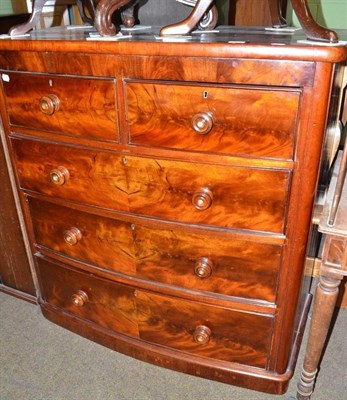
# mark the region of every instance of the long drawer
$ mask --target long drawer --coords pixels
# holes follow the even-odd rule
[[[105,152],[17,138],[12,141],[21,188],[55,197],[120,211],[186,223],[280,233],[284,232],[287,201],[291,174],[289,170],[282,170],[212,165],[123,155],[110,152]]]
[[[126,107],[129,132],[129,143],[136,145],[186,150],[191,151],[243,155],[251,155],[264,157],[292,159],[294,154],[294,144],[300,98],[300,91],[269,88],[220,86],[177,84],[157,82],[136,82],[128,81],[126,85]]]
[[[227,295],[275,302],[279,267],[281,260],[282,245],[261,242],[261,238],[245,239],[241,236],[215,231],[205,231],[200,229],[188,232],[179,226],[159,227],[148,221],[116,219],[109,218],[29,197],[28,199],[34,231],[36,244],[41,248],[45,248],[69,257],[101,267],[108,270],[153,281],[195,290],[212,292]]]
[[[273,316],[251,313],[204,304],[140,290],[102,279],[69,268],[61,264],[56,264],[41,258],[37,258],[38,268],[41,278],[43,301],[61,309],[115,331],[136,337],[148,342],[190,354],[265,368],[267,363],[271,342],[273,326]]]
[[[41,258],[37,258],[38,271],[40,279],[42,301],[47,302],[53,306],[60,308],[79,317],[95,323],[103,327],[135,337],[139,335],[138,330],[136,304],[134,293],[134,288],[116,283],[111,284],[107,281],[99,278],[95,275],[91,274],[87,274],[76,270],[73,271],[61,264],[56,264],[45,260]]]
[[[115,83],[113,79],[84,78],[73,76],[68,77],[53,75],[7,72],[2,77],[10,123],[16,132],[21,127],[31,128],[58,133],[74,137],[80,137],[117,142],[119,134],[116,100]]]

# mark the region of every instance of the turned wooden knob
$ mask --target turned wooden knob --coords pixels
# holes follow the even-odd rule
[[[63,166],[59,166],[59,167],[52,169],[50,173],[50,179],[52,183],[59,186],[65,184],[69,178],[69,171],[64,167]]]
[[[46,96],[41,97],[39,101],[39,105],[41,112],[47,115],[52,115],[57,111],[59,110],[59,106],[60,102],[59,98],[55,95],[51,94]]]
[[[204,135],[210,132],[213,127],[213,119],[212,114],[211,114],[207,112],[204,112],[194,115],[191,121],[192,126],[195,131],[196,132],[202,135]]]
[[[208,258],[204,257],[198,259],[194,267],[194,271],[196,275],[197,276],[202,279],[207,278],[212,274],[213,264]]]
[[[85,305],[85,304],[88,300],[88,296],[84,291],[80,290],[78,290],[77,293],[73,294],[72,297],[72,302],[74,306],[81,307]]]
[[[81,239],[82,237],[82,235],[79,229],[74,227],[73,227],[68,230],[64,232],[64,241],[68,244],[72,246],[76,245]]]
[[[193,194],[192,201],[192,203],[196,209],[201,210],[205,210],[209,208],[212,204],[213,199],[213,195],[211,191],[209,189],[205,188],[201,189]]]
[[[207,344],[210,340],[212,332],[211,331],[209,327],[202,325],[200,325],[196,327],[193,335],[194,341],[199,344],[203,345]]]

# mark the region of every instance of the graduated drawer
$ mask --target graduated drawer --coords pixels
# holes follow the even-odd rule
[[[81,271],[71,269],[63,265],[50,262],[43,258],[37,257],[38,274],[40,281],[42,301],[48,303],[53,306],[60,308],[82,318],[95,323],[105,328],[136,337],[138,336],[138,330],[136,304],[133,288],[120,284],[107,281],[92,274],[87,274]]]
[[[190,301],[148,292],[138,291],[136,301],[137,307],[140,339],[188,353],[209,358],[239,363],[262,368],[266,368],[268,356],[270,351],[274,320],[273,316],[246,312],[209,305],[194,301]]]
[[[5,92],[10,123],[13,126],[25,127],[77,137],[81,137],[118,142],[118,127],[116,103],[115,83],[113,79],[105,79],[57,76],[52,75],[7,72],[1,75]]]
[[[153,293],[126,286],[79,271],[38,258],[37,260],[42,289],[42,297],[44,302],[104,327],[158,345],[196,355],[234,362],[265,368],[270,347],[273,324],[273,316],[235,310]]]
[[[148,222],[131,222],[120,219],[112,219],[28,197],[36,244],[72,258],[98,266],[108,270],[125,274],[139,278],[195,290],[217,293],[227,295],[275,302],[278,274],[281,258],[282,245],[277,244],[262,243],[259,238],[252,241],[241,236],[217,232],[206,232],[199,230],[188,232],[179,227],[159,227]]]
[[[290,181],[290,171],[240,167],[207,165],[206,164],[147,158],[71,147],[31,140],[13,139],[12,144],[16,159],[17,169],[21,188],[56,197],[121,211],[175,221],[231,228],[251,229],[260,231],[283,232],[285,224],[286,205]]]
[[[204,152],[244,155],[250,155],[277,158],[292,159],[293,155],[295,135],[300,98],[300,92],[296,90],[280,90],[273,88],[268,89],[262,88],[201,86],[184,84],[180,85],[168,83],[126,82],[126,107],[129,132],[129,143],[136,145]]]

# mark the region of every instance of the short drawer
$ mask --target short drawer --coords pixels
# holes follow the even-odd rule
[[[136,298],[138,314],[139,332],[140,338],[146,341],[195,355],[253,366],[261,368],[266,368],[270,350],[274,318],[270,316],[212,306],[201,303],[139,291]]]
[[[2,79],[7,101],[7,108],[11,125],[19,127],[25,127],[62,134],[75,137],[80,137],[117,142],[119,134],[117,117],[115,83],[113,79],[105,79],[55,76],[55,75],[34,74],[7,72]],[[19,129],[13,127],[13,131]]]
[[[158,218],[194,224],[282,233],[285,226],[286,205],[288,196],[291,174],[290,170],[273,170],[269,169],[211,165],[140,157],[65,146],[33,140],[13,139],[12,144],[16,159],[17,169],[21,188],[56,197],[84,203],[96,206]]]
[[[249,155],[272,158],[293,159],[295,134],[300,98],[300,91],[253,88],[177,85],[161,83],[126,82],[127,116],[129,131],[129,143],[136,145],[204,152],[219,153],[237,155]]]
[[[53,263],[41,258],[36,258],[37,262],[40,282],[41,282],[42,300],[53,306],[60,308],[82,318],[118,332],[133,336],[138,338],[138,329],[135,297],[133,288],[101,279],[94,275],[74,270],[60,264]]]
[[[281,261],[282,245],[263,243],[259,240],[246,240],[240,236],[217,231],[209,232],[200,229],[190,233],[178,226],[158,227],[150,222],[138,221],[129,222],[121,219],[112,219],[29,197],[29,203],[34,230],[36,244],[69,257],[113,271],[144,279],[190,289],[246,298],[275,302],[279,267]]]

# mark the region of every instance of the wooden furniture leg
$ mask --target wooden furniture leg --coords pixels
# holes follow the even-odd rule
[[[187,34],[191,32],[197,25],[212,4],[214,0],[198,0],[192,12],[186,19],[179,23],[167,26],[161,29],[160,35],[171,35],[173,34],[178,35]]]
[[[322,261],[320,273],[320,280],[316,292],[305,358],[300,380],[298,384],[297,400],[309,400],[313,391],[318,368],[328,333],[334,309],[338,296],[339,286],[344,276],[347,276],[347,179],[346,175],[347,153],[347,146],[346,144],[343,153],[339,155],[340,166],[338,174],[334,174],[329,186],[327,198],[319,224],[319,231],[325,235],[325,239],[322,257]]]
[[[305,359],[301,374],[300,380],[298,384],[297,400],[309,400],[313,391],[319,363],[326,340],[338,294],[338,287],[341,281],[338,279],[330,279],[322,275],[316,291],[313,311]]]
[[[101,0],[98,4],[96,10],[94,23],[96,28],[101,36],[112,36],[117,33],[117,29],[112,20],[112,16],[115,11],[120,8],[128,4],[132,0]]]
[[[39,21],[42,10],[47,0],[34,0],[33,3],[33,10],[31,15],[29,21],[23,24],[17,25],[13,27],[9,30],[8,34],[12,36],[23,35],[27,33],[29,31],[34,28]]]
[[[134,11],[136,4],[135,4],[131,6],[122,11],[121,16],[122,22],[124,26],[128,27],[132,27],[136,24],[135,23]]]
[[[94,23],[95,8],[94,1],[92,0],[77,0],[76,3],[83,22],[86,23],[93,25]],[[86,7],[90,14],[90,18],[86,15],[85,10]]]
[[[268,1],[271,17],[272,26],[275,28],[279,28],[288,26],[287,22],[283,16],[282,17],[281,1],[279,0],[268,0]]]
[[[292,0],[292,4],[293,8],[304,31],[308,39],[318,41],[324,41],[334,43],[338,42],[338,36],[334,31],[330,30],[319,25],[313,18],[308,5],[307,0]]]

